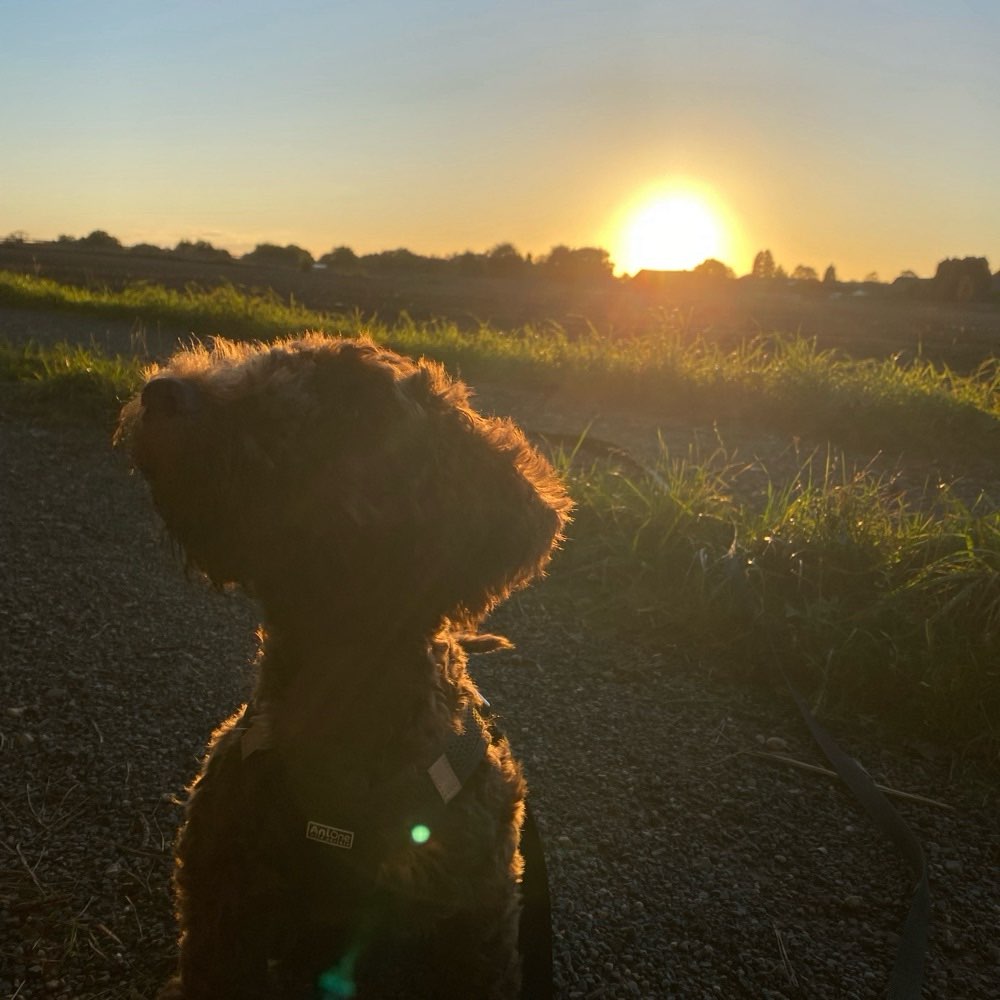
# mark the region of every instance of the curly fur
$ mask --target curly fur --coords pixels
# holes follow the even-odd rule
[[[264,616],[258,682],[252,701],[218,728],[190,794],[178,843],[174,882],[180,933],[179,971],[160,996],[194,998],[309,996],[510,998],[518,995],[518,846],[526,783],[506,741],[466,707],[482,703],[466,668],[464,643],[494,605],[542,572],[569,516],[570,502],[554,472],[511,422],[482,417],[470,406],[467,390],[433,363],[412,361],[373,344],[311,335],[265,347],[215,341],[211,350],[197,346],[152,369],[142,393],[123,408],[117,436],[149,483],[154,505],[191,564],[219,586],[238,585],[259,600]],[[470,717],[488,743],[484,758],[455,799],[433,812],[430,840],[417,845],[405,834],[428,808],[411,790],[421,774]],[[312,843],[302,835],[312,810],[357,819],[377,834],[357,853]],[[246,734],[251,728],[268,749],[251,753]]]

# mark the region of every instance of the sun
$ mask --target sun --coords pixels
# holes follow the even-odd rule
[[[643,197],[625,216],[614,257],[619,271],[633,274],[642,269],[663,270],[688,270],[709,258],[723,258],[728,252],[727,233],[719,214],[707,197],[693,191],[680,190]]]

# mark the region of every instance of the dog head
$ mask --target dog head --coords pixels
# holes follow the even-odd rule
[[[269,605],[291,602],[326,603],[330,613],[360,621],[385,617],[387,607],[428,624],[446,618],[473,624],[498,601],[542,572],[567,520],[572,504],[554,471],[511,422],[481,416],[469,404],[467,389],[432,362],[410,360],[369,342],[310,336],[269,345],[240,345],[217,340],[211,350],[199,347],[179,352],[165,366],[152,368],[143,391],[123,408],[116,440],[126,442],[134,463],[149,482],[155,507],[191,562],[218,585],[239,584]]]

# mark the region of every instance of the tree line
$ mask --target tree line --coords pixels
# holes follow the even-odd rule
[[[80,238],[60,234],[56,245],[214,263],[247,263],[268,267],[307,270],[327,268],[341,273],[406,274],[436,273],[467,277],[524,278],[532,275],[575,283],[611,281],[614,265],[607,250],[597,247],[572,248],[561,244],[539,257],[521,253],[509,242],[499,243],[486,252],[467,251],[446,257],[424,256],[403,248],[360,255],[347,246],[339,246],[315,259],[309,251],[296,245],[259,244],[239,257],[204,240],[182,240],[170,249],[147,243],[126,247],[115,237],[100,229]],[[988,299],[996,295],[994,277],[984,256],[942,259],[932,279],[921,279],[911,270],[903,271],[891,284],[914,296],[962,302]],[[815,268],[801,263],[789,271],[776,262],[770,249],[764,249],[756,253],[750,273],[737,280],[765,283],[787,282],[831,290],[840,284],[834,264],[828,264],[821,277]],[[700,280],[721,281],[736,280],[734,269],[711,257],[690,270]],[[27,243],[26,234],[15,231],[2,240],[5,245]],[[871,271],[860,284],[871,286],[881,284],[878,274]]]
[[[61,235],[55,241],[57,245],[154,257],[166,257],[212,263],[246,263],[287,269],[310,270],[318,267],[351,273],[451,273],[466,277],[526,277],[533,274],[564,281],[604,281],[612,279],[614,266],[607,251],[596,247],[573,248],[563,245],[554,246],[547,255],[521,255],[511,243],[500,243],[484,253],[468,251],[447,257],[422,256],[403,248],[360,255],[347,246],[339,246],[317,258],[301,246],[261,243],[245,254],[237,256],[204,240],[181,240],[172,250],[147,243],[126,247],[117,238],[102,230],[96,230],[81,238]],[[12,244],[28,242],[23,234],[13,233],[1,242]]]
[[[905,270],[891,283],[914,297],[924,297],[950,301],[964,302],[989,299],[994,295],[994,277],[991,273],[987,257],[966,257],[962,258],[947,258],[939,262],[933,278],[921,279],[913,270]],[[756,253],[749,278],[760,281],[790,280],[797,283],[812,283],[829,287],[839,285],[836,270],[832,263],[825,269],[822,279],[814,268],[799,264],[789,273],[776,263],[770,250],[763,250]],[[863,286],[881,284],[877,272],[870,272],[862,281]],[[996,280],[1000,283],[1000,271]]]

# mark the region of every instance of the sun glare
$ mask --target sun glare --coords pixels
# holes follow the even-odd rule
[[[665,270],[687,270],[709,258],[724,258],[728,248],[727,234],[717,212],[705,197],[687,190],[668,193],[660,193],[644,199],[626,215],[621,230],[617,252],[613,255],[620,272],[634,273],[642,269]]]

